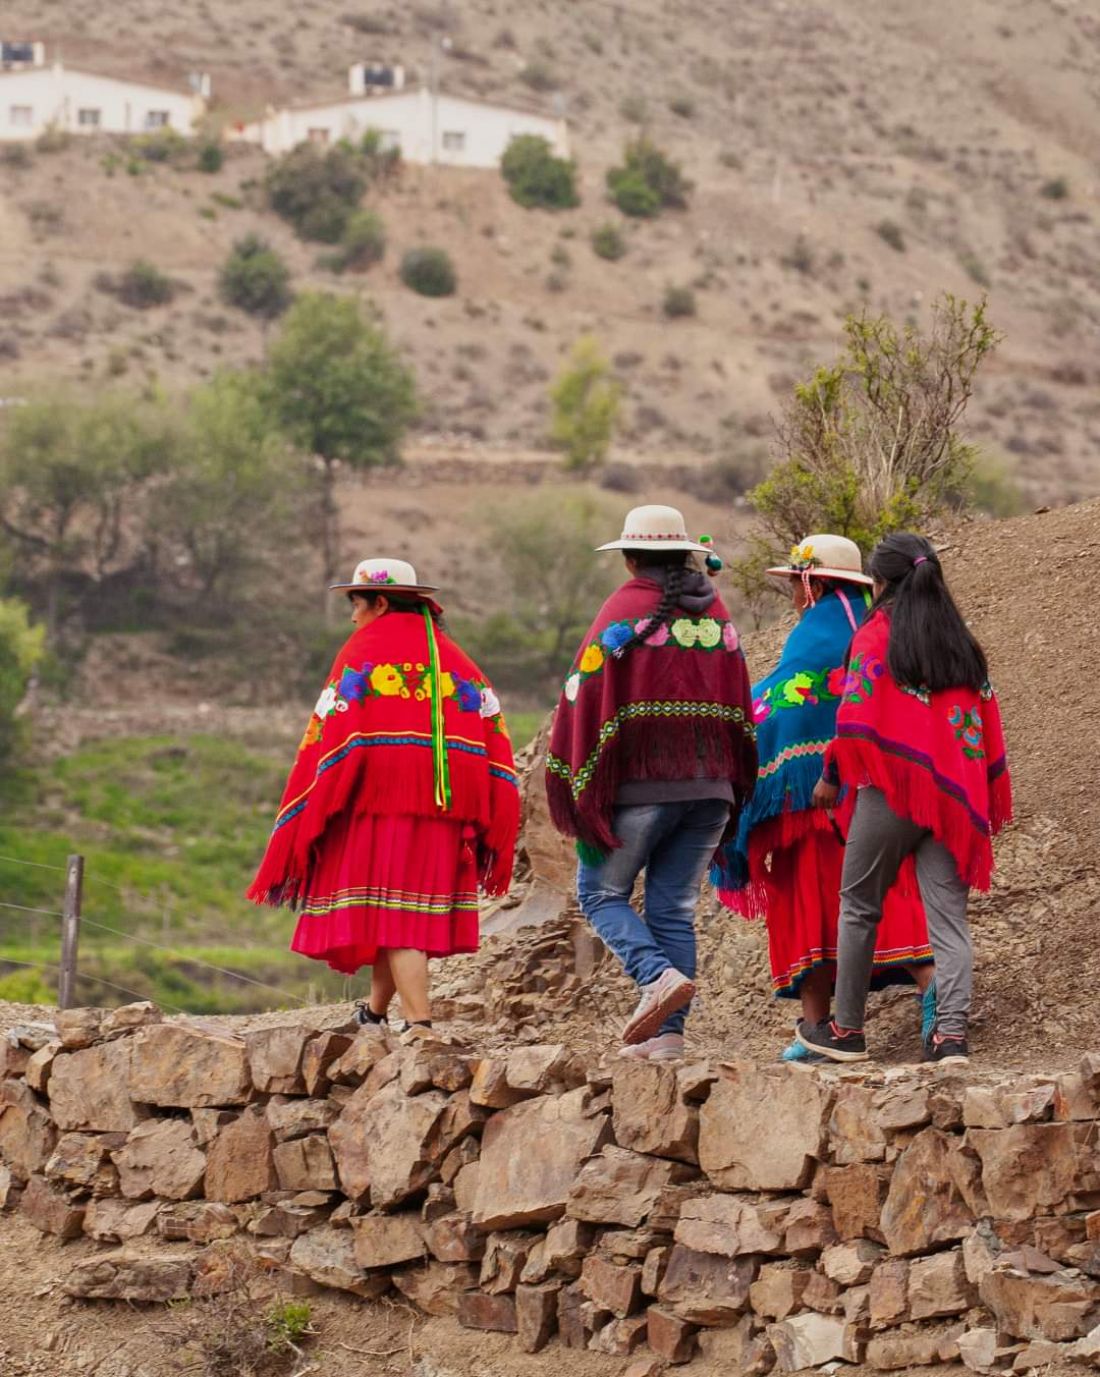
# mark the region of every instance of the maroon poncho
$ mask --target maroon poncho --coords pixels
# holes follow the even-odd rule
[[[603,854],[619,845],[612,829],[612,812],[618,786],[624,779],[677,781],[701,778],[730,780],[740,801],[752,793],[757,764],[750,683],[737,631],[719,597],[699,617],[682,613],[645,640],[616,655],[638,626],[652,616],[662,597],[662,588],[650,579],[633,578],[616,591],[602,607],[579,650],[556,711],[546,763],[547,797],[554,826],[592,852]]]

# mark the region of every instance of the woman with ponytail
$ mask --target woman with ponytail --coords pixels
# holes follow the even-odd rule
[[[836,724],[850,642],[869,613],[872,579],[863,572],[859,547],[849,538],[824,533],[807,536],[791,549],[788,564],[765,571],[789,592],[799,619],[787,639],[776,668],[752,688],[760,768],[755,792],[712,874],[721,902],[744,917],[765,919],[773,988],[776,998],[800,1000],[803,1021],[812,1024],[828,1017],[836,968],[843,841],[833,815],[813,806],[813,795]],[[883,919],[877,931],[872,977],[874,987],[915,981],[922,994],[922,1029],[930,1031],[935,1015],[935,991],[926,924],[909,861],[886,899]],[[795,1039],[780,1056],[783,1061],[821,1060]]]
[[[688,540],[683,515],[672,507],[644,506],[629,512],[621,538],[599,548],[622,551],[630,577],[605,603],[579,648],[556,711],[546,763],[547,793],[552,819],[560,831],[577,840],[578,896],[586,917],[641,990],[639,1005],[623,1030],[623,1056],[660,1061],[683,1056],[686,1012],[695,989],[695,913],[700,883],[721,841],[754,786],[757,766],[749,681],[738,634],[711,580],[695,564],[693,554],[703,555],[710,573],[722,567],[708,543]],[[644,908],[640,915],[630,903],[636,879],[645,870]]]
[[[508,892],[519,819],[518,791],[510,741],[496,695],[482,673],[444,631],[433,586],[419,584],[413,566],[400,559],[361,560],[350,583],[333,586],[347,594],[354,629],[332,666],[303,737],[262,862],[247,896],[257,903],[287,906],[300,912],[291,949],[349,975],[369,966],[372,971],[369,999],[356,1008],[359,1023],[384,1026],[394,993],[400,997],[407,1041],[427,1037],[431,1027],[427,959],[478,949],[478,888],[498,896]]]
[[[865,1060],[864,1014],[877,930],[885,896],[905,859],[913,858],[936,966],[937,1016],[923,1046],[926,1061],[965,1060],[972,977],[972,949],[966,914],[969,888],[988,889],[993,865],[991,839],[1012,816],[1012,800],[999,707],[988,681],[985,653],[967,627],[947,587],[936,549],[920,535],[900,533],[884,538],[869,560],[876,595],[871,616],[853,639],[835,737],[814,796],[817,806],[832,807],[840,784],[848,786],[844,813],[848,830],[842,877],[835,1017],[799,1026],[798,1039],[809,1049],[837,1061]]]

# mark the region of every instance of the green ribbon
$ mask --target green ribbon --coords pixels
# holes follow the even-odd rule
[[[434,622],[429,608],[425,605],[423,612],[427,632],[431,707],[433,765],[436,806],[445,811],[449,811],[451,804],[451,789],[446,745],[439,655]]]

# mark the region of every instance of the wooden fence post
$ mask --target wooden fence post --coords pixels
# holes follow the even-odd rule
[[[58,996],[58,1007],[63,1010],[73,1007],[76,978],[77,952],[82,901],[84,858],[80,855],[69,855],[67,862],[65,895],[63,909],[61,956]]]

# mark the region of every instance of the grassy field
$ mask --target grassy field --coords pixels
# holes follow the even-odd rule
[[[234,742],[208,735],[179,739],[152,737],[98,741],[45,768],[23,767],[7,772],[0,790],[0,972],[0,997],[31,1001],[52,999],[56,986],[54,967],[58,958],[59,921],[66,855],[77,851],[86,857],[78,991],[81,1002],[117,1004],[137,995],[189,1012],[246,1011],[344,995],[345,979],[286,951],[294,920],[288,913],[252,906],[242,895],[262,851],[285,775],[286,762],[265,757]],[[224,967],[228,975],[206,969],[207,965]]]
[[[264,847],[289,762],[217,736],[192,735],[184,738],[142,737],[98,740],[47,766],[10,766],[0,778],[0,998],[29,1003],[55,1001],[65,860],[71,852],[85,856],[83,921],[80,939],[78,996],[81,1003],[115,1005],[136,997],[153,999],[165,1008],[195,1012],[244,1012],[346,998],[363,987],[287,950],[295,919],[288,911],[257,908],[242,897]],[[542,713],[515,713],[511,727],[518,744],[535,733]]]

